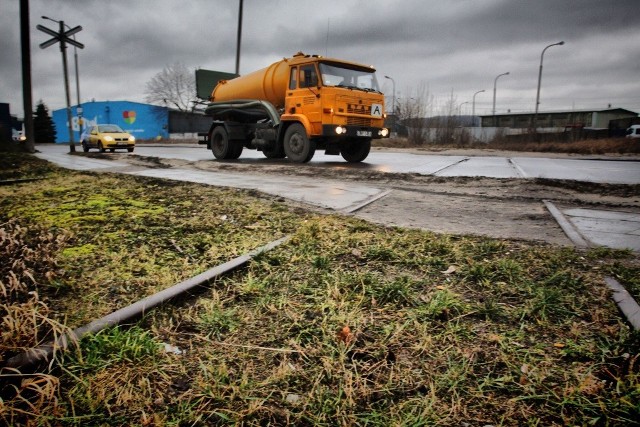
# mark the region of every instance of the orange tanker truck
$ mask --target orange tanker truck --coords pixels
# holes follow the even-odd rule
[[[372,139],[385,138],[389,135],[388,129],[384,128],[384,95],[380,91],[373,67],[346,61],[299,53],[290,58],[286,58],[256,72],[228,80],[220,80],[211,93],[210,102],[204,113],[212,117],[213,121],[204,141],[217,159],[238,159],[244,148],[260,150],[268,158],[287,158],[291,161],[302,163],[310,161],[317,149],[324,149],[327,155],[341,155],[347,162],[361,162],[368,156]]]

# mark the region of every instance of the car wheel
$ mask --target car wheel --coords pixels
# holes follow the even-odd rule
[[[371,139],[361,140],[355,139],[347,141],[345,145],[341,149],[341,155],[347,162],[354,163],[362,162],[369,155],[371,146]]]
[[[84,152],[89,152],[89,147],[86,141],[82,141],[82,147]]]
[[[132,152],[134,151],[134,147],[128,147],[127,150],[130,154]]]
[[[305,163],[310,161],[315,153],[316,145],[315,141],[308,138],[304,126],[298,123],[294,123],[287,128],[284,139],[284,150],[287,157],[292,161],[298,163]]]
[[[111,153],[114,153],[115,151],[114,147],[113,149],[112,147],[110,150]]]
[[[102,142],[98,142],[98,148],[101,153],[104,153],[105,152],[105,148],[103,146]]]

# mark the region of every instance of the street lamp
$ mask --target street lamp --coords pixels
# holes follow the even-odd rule
[[[553,46],[559,46],[564,45],[564,41],[560,41],[560,42],[548,45],[542,51],[540,61],[538,80],[537,91],[535,110],[533,127],[537,130],[537,119],[539,103],[541,80],[543,65],[543,58],[545,51],[549,48]]]
[[[486,90],[482,90],[475,92],[472,98],[472,111],[473,127],[475,127],[475,122],[476,124],[475,118],[476,120],[475,109],[475,98],[478,93],[486,92],[484,91]]]
[[[496,111],[495,107],[496,103],[496,86],[498,78],[502,76],[509,75],[509,72],[506,72],[495,77],[494,81],[493,94],[493,105],[492,114],[495,116]],[[494,119],[495,122],[495,117]]]
[[[462,114],[462,106],[469,103],[470,102],[461,102],[463,103],[459,104],[458,109],[458,116],[461,116]]]
[[[74,46],[74,59],[76,84],[77,102],[77,112],[79,128],[79,141],[82,133],[82,112],[83,114],[82,108],[80,104],[80,97],[79,74],[78,61],[77,48],[78,47]],[[41,16],[42,19],[49,20],[58,23],[62,22],[46,16]],[[70,26],[65,23],[64,22],[64,26],[70,29]],[[75,41],[75,34],[72,35]]]
[[[393,88],[392,109],[392,113],[395,117],[395,108],[396,98],[395,85],[395,81],[392,77],[388,76],[385,75],[384,77],[392,81]]]

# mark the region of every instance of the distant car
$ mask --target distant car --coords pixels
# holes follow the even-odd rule
[[[627,129],[627,133],[626,137],[629,138],[640,138],[640,125],[633,125]]]
[[[26,137],[22,132],[12,128],[12,138],[13,140],[18,142],[22,142],[26,140]]]
[[[133,152],[135,145],[135,137],[121,129],[118,125],[112,124],[100,124],[89,127],[82,135],[81,141],[84,152],[88,152],[92,148],[96,148],[101,152],[105,152],[108,148],[112,153],[117,149],[127,149],[128,152]]]

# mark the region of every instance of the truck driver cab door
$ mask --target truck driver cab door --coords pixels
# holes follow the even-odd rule
[[[287,93],[287,97],[285,111],[289,114],[304,114],[312,124],[315,122],[319,124],[321,120],[321,105],[319,97],[320,91],[318,73],[315,64],[307,64],[291,68],[289,86]]]

